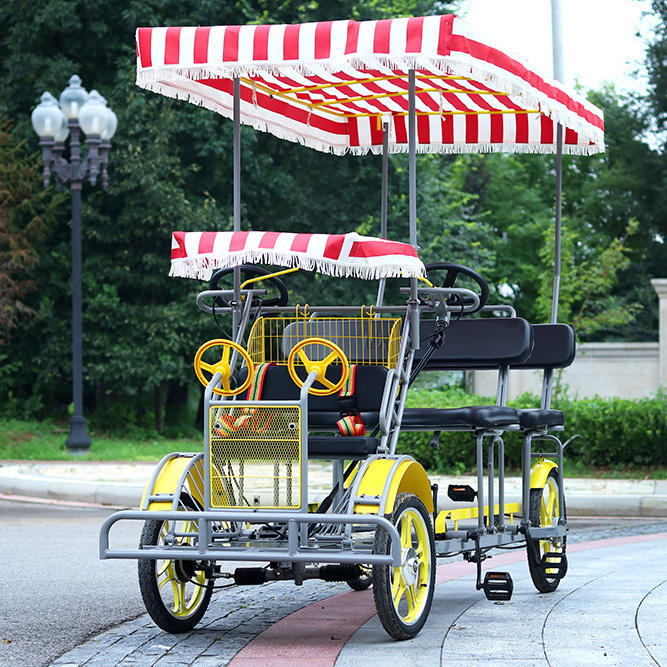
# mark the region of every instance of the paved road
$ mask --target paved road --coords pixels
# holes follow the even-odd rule
[[[396,665],[396,653],[415,656],[409,646],[420,646],[429,660],[420,664],[439,664],[435,654],[449,655],[467,644],[454,641],[465,627],[474,634],[501,632],[517,615],[543,624],[547,638],[552,626],[543,621],[551,606],[578,599],[572,589],[587,581],[579,596],[615,595],[617,578],[629,590],[643,590],[639,582],[625,576],[626,571],[642,576],[646,569],[638,566],[635,553],[647,558],[651,567],[662,563],[658,542],[628,547],[633,563],[626,558],[615,570],[609,565],[598,585],[588,581],[587,567],[600,574],[600,554],[613,554],[613,550],[588,551],[577,574],[570,573],[556,596],[538,597],[528,582],[525,562],[508,565],[518,585],[514,600],[499,610],[477,594],[469,575],[439,585],[428,625],[416,641],[398,644],[388,641],[374,618],[371,596],[348,592],[346,585],[309,581],[300,590],[287,581],[256,588],[228,589],[216,593],[201,627],[194,634],[173,636],[160,632],[144,614],[136,580],[136,564],[132,561],[99,561],[97,557],[97,531],[108,511],[0,501],[0,558],[4,570],[0,616],[0,665],[46,665],[62,654],[58,664],[114,665],[191,664],[199,666],[227,664],[243,648],[256,651],[261,633],[282,632],[279,620],[294,614],[304,614],[303,622],[312,625],[312,604],[318,603],[324,611],[327,650],[339,653],[337,664],[348,665],[366,650],[381,647]],[[667,531],[665,520],[573,520],[570,542]],[[623,598],[622,608],[648,623],[659,610],[652,608],[663,592],[658,582],[655,592],[648,596],[639,615],[636,600]],[[121,544],[136,545],[139,526],[131,526],[116,537]],[[303,635],[301,623],[292,616],[286,623]],[[356,615],[359,621],[350,631],[349,620]],[[562,618],[561,607],[548,618]],[[253,664],[244,661],[239,653],[234,664]],[[319,644],[319,658],[327,654]],[[341,618],[348,625],[339,628]],[[439,569],[445,574],[452,566]],[[528,656],[522,664],[532,664]]]
[[[129,561],[99,561],[98,556],[98,533],[100,524],[108,514],[109,510],[72,508],[45,504],[0,501],[0,562],[3,568],[0,583],[0,664],[28,666],[46,664],[94,633],[143,613],[144,609],[136,583],[136,563]],[[118,538],[131,545],[138,542],[138,525],[119,528]]]

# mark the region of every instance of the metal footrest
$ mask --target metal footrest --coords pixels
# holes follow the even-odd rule
[[[513,591],[513,580],[508,572],[497,572],[487,571],[485,575],[482,587],[487,599],[493,601],[507,601],[511,599]]]
[[[542,557],[539,566],[541,571],[544,575],[546,577],[554,579],[561,579],[566,575],[568,567],[567,557],[565,553],[559,552],[545,552]]]

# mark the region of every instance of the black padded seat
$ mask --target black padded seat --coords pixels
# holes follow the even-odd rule
[[[498,406],[468,406],[466,407],[441,409],[435,408],[412,408],[404,410],[401,425],[402,430],[411,431],[473,430],[503,428],[519,424],[519,416],[517,410],[508,407]]]
[[[308,441],[308,454],[309,458],[347,458],[351,459],[358,458],[364,458],[369,455],[376,453],[380,440],[376,438],[352,436],[309,436]]]
[[[544,324],[532,325],[534,341],[533,349],[529,357],[523,361],[512,364],[512,368],[531,369],[560,369],[569,367],[574,361],[576,350],[575,332],[570,325],[558,323],[554,324]]]
[[[545,409],[518,409],[521,430],[534,430],[549,427],[564,426],[564,416],[561,410]]]
[[[529,359],[533,346],[533,330],[528,321],[522,318],[487,318],[483,319],[462,319],[445,329],[444,341],[440,348],[435,350],[423,370],[476,370],[498,368],[505,365],[512,367]],[[421,347],[416,351],[414,362],[418,362],[430,347],[428,341],[434,330],[435,320],[422,320],[420,324]]]
[[[364,366],[358,365],[356,372],[355,408],[360,412],[364,424],[371,429],[378,423],[380,406],[385,384],[387,369],[382,366]],[[280,400],[299,401],[300,389],[293,381],[286,366],[272,365],[267,370],[264,380],[260,400]],[[338,392],[327,396],[309,395],[308,399],[309,415],[309,428],[320,428],[336,429],[336,423],[341,417]],[[327,377],[334,383],[340,378],[341,366],[331,366],[327,372]],[[244,382],[247,372],[245,367],[239,372],[239,382]],[[242,392],[241,399],[247,399],[248,392]]]

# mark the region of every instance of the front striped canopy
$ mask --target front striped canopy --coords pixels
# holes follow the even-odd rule
[[[349,20],[289,25],[140,28],[136,31],[138,86],[209,108],[227,117],[232,117],[233,77],[240,78],[241,123],[316,149],[340,154],[382,152],[382,125],[388,124],[390,153],[407,152],[408,118],[408,71],[416,70],[417,152],[481,152],[498,151],[551,153],[556,151],[556,123],[564,126],[564,153],[591,154],[604,151],[603,112],[561,84],[532,70],[521,58],[503,52],[454,15],[445,15],[360,22]]]
[[[311,270],[333,276],[372,279],[399,277],[416,277],[425,275],[425,268],[414,247],[408,244],[374,237],[363,236],[353,232],[345,234],[321,234],[254,231],[220,232],[173,232],[172,237],[170,275],[208,280],[215,269],[232,267],[247,263],[265,263]]]

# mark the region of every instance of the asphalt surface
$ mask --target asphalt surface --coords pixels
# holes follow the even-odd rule
[[[145,612],[136,582],[136,563],[131,561],[100,561],[98,557],[98,534],[100,524],[109,513],[107,509],[78,508],[0,500],[0,561],[2,565],[0,619],[0,665],[45,665],[93,634]],[[138,542],[138,525],[119,526],[118,539],[133,545]]]
[[[270,634],[280,621],[294,614],[312,614],[315,603],[335,606],[329,626],[331,637],[340,636],[340,641],[326,640],[337,646],[337,665],[362,664],[356,660],[377,661],[363,651],[380,651],[387,664],[402,664],[398,654],[414,657],[418,646],[424,658],[410,664],[440,664],[435,654],[447,644],[448,649],[462,626],[475,633],[472,642],[488,636],[488,623],[495,622],[498,610],[475,590],[471,574],[439,585],[428,624],[416,640],[396,644],[385,635],[374,616],[372,596],[350,592],[346,585],[309,580],[300,589],[286,581],[257,587],[229,588],[216,592],[206,615],[195,632],[176,636],[161,632],[145,614],[138,589],[135,561],[97,560],[97,529],[110,510],[10,501],[0,501],[0,558],[4,570],[0,616],[0,664],[9,666],[58,665],[197,665],[256,664],[252,658],[245,658],[238,652],[252,648],[264,632]],[[571,519],[569,544],[667,531],[667,519]],[[538,597],[528,580],[523,549],[520,562],[509,566],[518,589],[511,603],[515,614],[547,612],[530,606]],[[292,664],[318,664],[306,647],[290,647]],[[136,545],[140,526],[136,524],[115,535],[119,545]],[[350,604],[363,614],[358,628],[337,627],[336,622],[354,622]],[[644,542],[638,551],[655,563],[661,563],[654,546],[649,550]],[[560,586],[567,593],[580,576],[571,570]],[[311,631],[307,617],[295,625],[303,638]],[[445,573],[466,563],[441,564],[438,571]],[[336,612],[340,599],[345,607]],[[602,563],[597,554],[592,562]],[[449,618],[457,610],[457,620]]]

